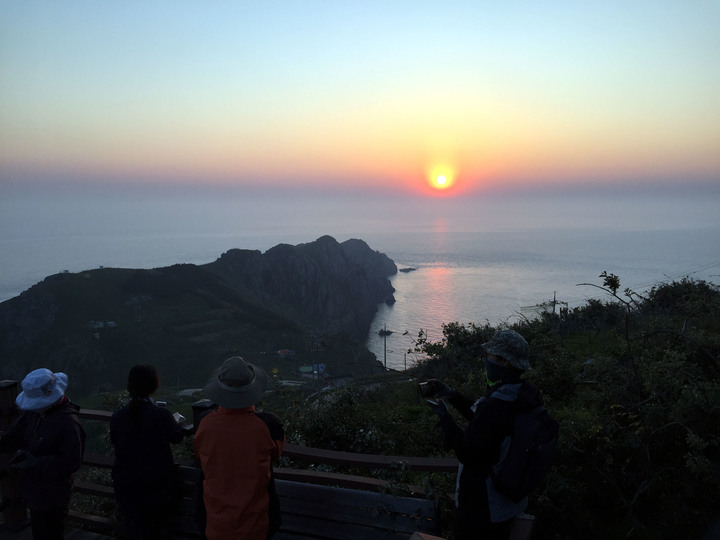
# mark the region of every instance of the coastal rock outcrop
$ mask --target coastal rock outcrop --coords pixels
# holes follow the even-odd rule
[[[318,333],[344,333],[360,340],[366,336],[379,302],[392,303],[394,290],[387,277],[398,272],[395,263],[385,255],[373,250],[363,240],[353,239],[340,243],[330,236],[324,236],[314,242],[295,246],[281,244],[262,254],[258,251],[234,249],[225,253],[216,261],[206,266],[207,270],[220,276],[234,286],[242,288],[255,295],[262,303],[305,323]]]
[[[361,239],[339,243],[328,235],[313,242],[292,246],[283,243],[265,252],[233,249],[206,265],[181,264],[148,270],[113,268],[100,268],[77,273],[66,272],[48,277],[15,298],[0,303],[0,379],[20,380],[29,370],[41,366],[70,373],[74,388],[93,393],[124,382],[128,367],[136,363],[152,363],[178,386],[183,383],[202,386],[212,367],[230,354],[244,354],[276,373],[293,373],[301,364],[321,360],[336,374],[365,369],[377,359],[362,345],[380,302],[394,302],[389,276],[398,272],[395,263],[384,254],[374,251]],[[278,358],[276,350],[296,350],[296,359]]]

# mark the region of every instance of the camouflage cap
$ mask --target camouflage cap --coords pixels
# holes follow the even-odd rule
[[[482,349],[489,354],[503,357],[514,367],[521,370],[526,370],[530,369],[529,356],[530,349],[528,343],[520,334],[513,330],[501,330],[496,333],[490,341],[482,344]]]

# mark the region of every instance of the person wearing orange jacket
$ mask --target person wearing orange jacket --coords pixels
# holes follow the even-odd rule
[[[205,531],[207,540],[264,540],[271,537],[279,528],[280,522],[279,508],[272,470],[272,463],[280,458],[285,440],[284,428],[279,418],[271,413],[256,411],[255,406],[262,398],[267,386],[268,378],[265,370],[237,356],[226,359],[213,373],[205,388],[205,395],[219,407],[202,418],[198,425],[194,439],[195,454],[204,474],[203,493],[207,521]]]

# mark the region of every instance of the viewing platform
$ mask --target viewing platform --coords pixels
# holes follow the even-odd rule
[[[276,467],[274,471],[283,524],[273,540],[307,539],[388,540],[441,540],[440,504],[445,504],[444,499],[436,500],[436,495],[429,496],[422,487],[394,483],[380,478],[307,469]],[[282,455],[298,462],[347,467],[351,469],[421,471],[432,473],[456,473],[458,463],[455,458],[431,458],[362,454],[312,448],[286,443]],[[195,515],[202,498],[202,471],[191,464],[177,464],[178,488],[172,519],[172,540],[201,540],[205,537],[198,528]],[[26,509],[17,496],[16,482],[6,473],[0,483],[3,516],[0,525],[0,540],[31,540],[32,536],[28,525]],[[99,515],[77,510],[71,505],[66,540],[105,540],[116,537],[122,527],[111,512]],[[82,495],[114,503],[113,487],[82,480],[85,475],[77,474],[72,497]],[[5,429],[11,420],[18,383],[4,380],[0,385],[0,430]],[[82,469],[110,469],[114,457],[85,451]],[[511,540],[528,540],[534,524],[534,517],[522,515],[517,521]],[[81,409],[80,416],[84,422],[109,422],[113,412]],[[203,399],[193,406],[194,420],[213,404]],[[0,456],[0,470],[5,470],[8,456]]]

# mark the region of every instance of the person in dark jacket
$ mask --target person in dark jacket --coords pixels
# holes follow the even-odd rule
[[[495,491],[491,477],[491,469],[501,465],[509,446],[514,414],[517,410],[534,407],[543,403],[542,395],[536,387],[526,380],[521,380],[522,375],[529,367],[529,345],[521,335],[512,330],[501,330],[489,342],[482,344],[482,348],[488,355],[485,361],[487,383],[485,395],[476,400],[468,399],[438,380],[432,379],[428,382],[437,397],[446,399],[469,421],[465,430],[458,427],[443,400],[433,402],[429,405],[440,418],[439,425],[443,432],[446,446],[454,450],[460,463],[456,487],[456,503],[455,536],[458,540],[481,539],[508,539],[514,518],[527,508],[527,498],[515,502]]]
[[[29,373],[22,382],[22,392],[16,397],[16,403],[22,414],[0,438],[0,451],[16,453],[10,462],[10,467],[20,471],[20,488],[22,497],[30,511],[33,540],[62,540],[64,536],[64,526],[70,499],[74,473],[81,465],[84,451],[85,433],[79,419],[78,407],[71,403],[65,393],[68,383],[67,375],[63,373],[53,373],[50,369],[40,368]]]
[[[127,388],[131,398],[129,403],[112,415],[110,425],[110,437],[115,449],[115,459],[112,471],[116,498],[124,524],[127,539],[161,540],[169,534],[168,519],[171,501],[174,464],[170,443],[178,443],[184,439],[185,431],[168,409],[158,406],[151,397],[160,385],[157,369],[149,365],[134,365],[129,372]]]

